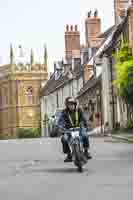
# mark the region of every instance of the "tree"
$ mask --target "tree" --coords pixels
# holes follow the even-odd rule
[[[121,97],[125,100],[125,102],[131,106],[133,106],[133,57],[130,49],[128,43],[126,43],[122,45],[118,52],[114,54],[114,57],[116,61],[116,66],[115,64],[116,72],[116,77],[117,77],[115,81],[114,82],[118,89],[119,89],[119,93]]]

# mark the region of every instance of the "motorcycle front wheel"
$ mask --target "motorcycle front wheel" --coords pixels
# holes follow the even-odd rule
[[[78,165],[78,170],[79,172],[83,172],[83,169],[81,165],[79,167]]]
[[[73,149],[74,156],[75,158],[74,162],[77,167],[78,167],[78,171],[81,172],[83,171],[83,167],[82,169],[83,164],[81,159],[81,155],[80,148],[79,144],[74,144]]]

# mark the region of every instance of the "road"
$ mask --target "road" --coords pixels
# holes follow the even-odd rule
[[[38,139],[18,140],[0,141],[0,194],[1,200],[65,200],[69,199],[80,200],[84,199],[85,200],[113,200],[117,199],[124,200],[133,200],[133,145],[124,143],[105,143],[103,138],[91,138],[91,149],[93,157],[85,167],[83,173],[78,173],[72,163],[63,163],[64,156],[58,139]]]

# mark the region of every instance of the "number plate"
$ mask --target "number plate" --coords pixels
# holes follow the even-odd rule
[[[79,137],[79,131],[72,131],[71,134],[73,138],[78,137]]]

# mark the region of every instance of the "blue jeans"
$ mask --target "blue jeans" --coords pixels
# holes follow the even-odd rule
[[[87,129],[83,127],[80,127],[80,133],[81,139],[83,143],[83,147],[86,148],[90,148],[89,137],[87,134]]]

